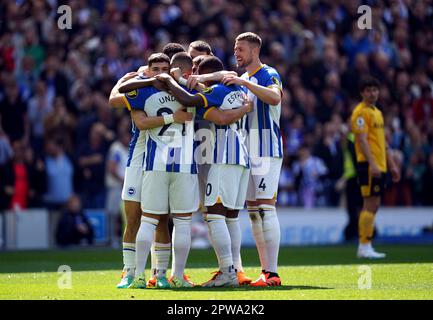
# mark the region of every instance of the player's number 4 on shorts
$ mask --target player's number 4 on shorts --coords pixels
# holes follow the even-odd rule
[[[264,178],[262,178],[258,187],[259,188],[260,188],[263,190],[261,191],[265,191],[266,187],[266,184],[264,182]]]

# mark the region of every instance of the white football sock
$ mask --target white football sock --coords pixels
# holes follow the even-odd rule
[[[173,253],[172,268],[171,275],[175,276],[179,279],[183,279],[183,276],[188,256],[190,251],[191,245],[191,216],[187,217],[173,217],[173,222],[174,226],[173,233]]]
[[[155,248],[155,240],[152,244],[151,249],[151,277],[156,276],[157,274],[157,262]]]
[[[209,241],[211,245],[214,250],[218,263],[219,266],[220,264],[220,263],[218,255],[215,249],[215,247],[213,239],[212,239],[210,227],[208,225],[208,235]],[[207,218],[205,214],[204,219],[207,225]]]
[[[242,264],[241,256],[240,252],[241,248],[241,230],[239,220],[239,218],[227,218],[226,216],[226,222],[227,226],[230,236],[231,240],[231,244],[232,256],[235,269],[239,272],[239,271],[243,271]]]
[[[231,241],[230,236],[225,219],[224,215],[214,214],[207,214],[207,220],[216,253],[219,258],[219,266],[220,270],[224,270],[229,267],[233,265],[233,262],[231,250]]]
[[[127,273],[128,275],[135,276],[135,266],[136,260],[135,262],[136,256],[136,247],[135,243],[129,243],[123,242],[123,259],[124,269]]]
[[[266,251],[267,263],[265,266],[265,270],[271,272],[277,273],[278,263],[278,257],[280,242],[280,227],[278,218],[275,206],[267,205],[260,205],[259,208],[264,212],[263,221],[263,233]]]
[[[253,236],[255,240],[257,249],[259,256],[262,271],[266,269],[267,259],[265,248],[265,242],[263,232],[263,222],[261,217],[259,213],[259,208],[257,207],[248,206],[247,208],[249,213],[252,231]]]
[[[148,217],[142,216],[141,220],[141,224],[136,238],[136,275],[139,275],[144,272],[147,260],[152,243],[154,236],[154,232],[158,223],[157,219],[150,218]]]
[[[171,243],[160,243],[154,242],[153,244],[155,252],[156,262],[156,274],[158,278],[162,278],[166,277],[166,272],[168,268],[170,258],[171,250]]]

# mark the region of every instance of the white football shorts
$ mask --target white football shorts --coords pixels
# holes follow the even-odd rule
[[[154,171],[143,171],[141,194],[141,208],[143,212],[153,214],[166,214],[170,213],[174,214],[189,213],[197,211],[199,206],[198,178],[196,174],[174,172]]]
[[[258,157],[256,158],[251,158],[250,160],[251,167],[247,195],[247,200],[252,201],[260,199],[272,199],[277,197],[278,188],[280,175],[282,164],[283,159],[274,157]]]
[[[141,192],[142,184],[143,168],[140,166],[129,166],[131,167],[126,167],[125,172],[124,182],[122,192],[122,200],[128,201],[141,202]]]
[[[204,205],[207,207],[213,206],[217,203],[222,203],[226,208],[234,210],[240,210],[244,208],[250,170],[244,166],[238,165],[216,164],[212,164],[209,169],[205,193],[205,200]]]

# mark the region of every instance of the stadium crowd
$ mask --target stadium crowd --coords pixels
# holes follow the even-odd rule
[[[372,30],[358,28],[358,10],[361,0],[314,0],[244,1],[226,0],[100,1],[93,0],[62,1],[48,0],[43,1],[3,1],[0,7],[0,209],[46,206],[50,208],[61,208],[74,193],[79,194],[84,208],[104,208],[110,191],[118,189],[122,182],[116,171],[121,153],[128,153],[130,118],[127,110],[112,110],[108,105],[110,90],[121,76],[146,64],[147,57],[170,42],[179,42],[187,48],[190,42],[200,39],[210,43],[214,54],[224,62],[227,69],[237,71],[233,53],[234,38],[243,31],[252,31],[263,38],[262,61],[275,67],[281,75],[284,87],[281,122],[284,145],[284,164],[280,179],[279,206],[339,206],[346,179],[354,175],[347,152],[348,117],[359,99],[357,84],[363,75],[371,74],[381,81],[379,106],[384,112],[389,145],[398,152],[402,174],[401,181],[386,191],[385,204],[392,206],[433,205],[433,40],[433,0],[402,0],[362,1],[372,7]],[[72,29],[59,29],[57,23],[59,16],[56,9],[63,4],[70,5],[72,14]]]

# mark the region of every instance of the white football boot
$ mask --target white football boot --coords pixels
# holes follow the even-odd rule
[[[358,248],[357,255],[358,258],[377,259],[382,259],[386,257],[386,254],[384,253],[380,253],[375,251],[370,242],[367,244],[359,244]]]

